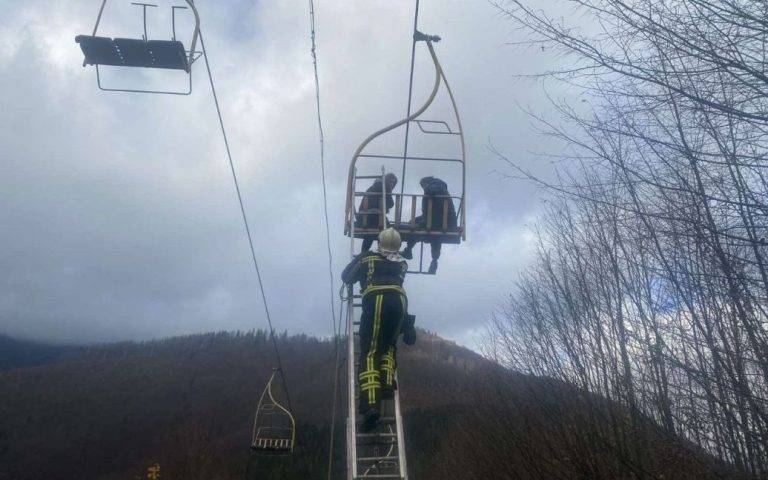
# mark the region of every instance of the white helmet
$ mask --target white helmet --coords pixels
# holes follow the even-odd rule
[[[378,236],[378,248],[381,253],[388,254],[398,253],[400,249],[402,241],[399,232],[393,228],[389,227],[381,231]]]

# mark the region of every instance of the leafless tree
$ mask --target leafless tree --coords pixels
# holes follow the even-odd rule
[[[537,118],[545,131],[569,144],[554,182],[542,180],[510,161],[514,176],[532,181],[549,191],[549,205],[538,225],[536,260],[518,279],[516,289],[489,327],[489,352],[506,365],[528,373],[556,378],[627,407],[628,421],[609,417],[617,411],[594,408],[610,424],[635,476],[644,477],[647,448],[638,432],[654,423],[669,435],[683,437],[746,473],[768,474],[768,241],[768,186],[766,182],[768,134],[768,74],[765,67],[768,36],[768,2],[748,0],[575,0],[559,2],[576,9],[580,27],[550,16],[526,0],[511,0],[496,7],[531,33],[531,43],[557,50],[571,62],[567,67],[540,75],[581,89],[584,102],[574,106],[556,101],[561,122]]]

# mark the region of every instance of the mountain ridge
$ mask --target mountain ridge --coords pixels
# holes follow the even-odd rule
[[[156,340],[85,347],[38,366],[15,368],[0,372],[0,436],[0,480],[95,478],[101,480],[145,478],[148,466],[160,464],[163,479],[203,480],[256,479],[326,479],[333,373],[334,343],[303,335],[277,337],[297,421],[297,449],[293,456],[280,459],[249,458],[248,453],[254,405],[273,367],[273,350],[266,331],[248,332],[219,332]],[[568,450],[566,431],[583,455],[593,455],[570,426],[581,421],[575,413],[582,394],[563,384],[506,371],[478,354],[432,334],[420,332],[416,347],[401,347],[398,352],[409,469],[418,480],[482,478],[549,478],[533,475],[556,468],[562,478],[620,478],[610,458],[594,458],[595,472],[608,472],[602,477],[578,476],[580,469],[590,469],[574,460],[546,461],[547,449]],[[691,475],[673,478],[711,479],[718,468],[710,459],[677,442],[667,442],[669,449],[702,460],[686,467]],[[337,418],[333,478],[344,478],[344,380]],[[531,453],[519,454],[522,447]]]

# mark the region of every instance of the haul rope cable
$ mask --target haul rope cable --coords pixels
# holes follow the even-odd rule
[[[216,91],[202,32],[200,30],[199,35],[203,55],[208,75],[214,101],[225,146],[230,168],[232,174],[243,221],[247,236],[254,268],[256,273],[271,337],[282,382],[286,395],[289,411],[293,410],[281,359],[268,304],[258,263],[256,256],[251,232],[246,213],[237,175],[232,156]]]
[[[408,98],[406,118],[410,118],[412,106],[413,86],[416,48],[416,37],[418,30],[418,21],[420,0],[416,0],[415,8],[413,34],[412,51],[410,69]],[[403,166],[401,176],[401,192],[400,190],[401,198],[404,193],[404,189],[406,178],[406,168],[408,149],[410,126],[411,121],[405,122],[405,131],[403,155]]]
[[[320,148],[320,160],[322,184],[324,214],[326,237],[326,243],[328,259],[329,286],[330,302],[332,318],[332,329],[335,336],[340,333],[341,325],[340,320],[337,321],[337,316],[335,312],[334,291],[333,258],[331,242],[328,209],[325,163],[325,153],[324,132],[321,111],[319,78],[318,69],[316,39],[315,16],[314,4],[313,0],[309,0],[311,52],[313,63],[313,68],[315,88],[315,96]]]
[[[334,307],[334,288],[333,259],[330,236],[325,168],[325,150],[323,125],[321,115],[320,92],[316,46],[315,12],[313,0],[309,0],[311,35],[311,53],[313,61],[316,106],[320,148],[320,157],[323,199],[328,260],[330,288],[330,300],[334,334],[337,330],[336,322],[337,320]]]
[[[334,378],[331,413],[327,479],[331,480],[332,473],[333,451],[335,431],[338,384],[340,364],[339,360],[340,348],[341,321],[343,309],[343,301],[340,302],[340,309],[338,317],[335,312],[334,295],[333,259],[330,235],[325,167],[324,133],[321,113],[320,92],[317,55],[314,0],[309,0],[310,35],[315,87],[315,95],[320,147],[320,158],[322,182],[323,201],[329,276],[330,302],[332,317],[332,328],[334,339]]]

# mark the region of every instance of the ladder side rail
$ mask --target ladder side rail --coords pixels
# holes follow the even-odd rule
[[[348,385],[347,448],[347,480],[354,480],[357,475],[357,443],[356,420],[355,390],[356,380],[355,363],[356,359],[355,350],[354,312],[355,308],[354,293],[354,285],[348,283],[347,288],[348,296],[347,309],[347,329],[348,335],[347,340],[348,344],[347,353]],[[355,259],[355,209],[353,196],[351,210],[351,221],[349,221],[350,234],[350,258]],[[352,173],[352,192],[355,190],[356,175],[357,169],[353,166]]]
[[[348,433],[347,444],[347,472],[348,480],[354,480],[357,476],[357,442],[356,419],[355,390],[356,380],[355,363],[356,359],[355,348],[354,315],[354,300],[348,301],[347,323],[348,335],[347,339],[348,343],[347,361],[348,375],[348,404],[347,429]],[[348,285],[348,297],[352,296],[354,288],[352,285]],[[352,246],[354,249],[354,235],[351,239]]]
[[[408,480],[408,476],[406,462],[404,435],[404,430],[401,412],[399,393],[399,388],[400,384],[398,382],[398,390],[395,390],[394,400],[396,429],[397,437],[397,444],[400,475],[403,480]],[[397,375],[396,373],[395,378],[397,383]]]

